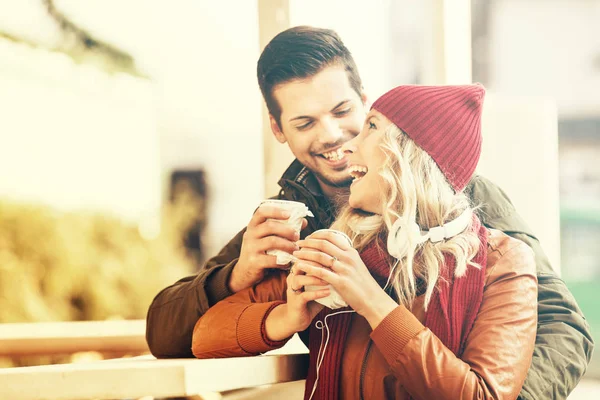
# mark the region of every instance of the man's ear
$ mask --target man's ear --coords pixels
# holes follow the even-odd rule
[[[287,142],[287,140],[284,135],[279,126],[279,125],[274,117],[270,114],[269,113],[270,126],[273,133],[277,141],[278,141],[283,144]]]
[[[365,90],[361,91],[361,100],[367,112],[371,105],[369,102],[369,99],[365,91],[363,91]]]

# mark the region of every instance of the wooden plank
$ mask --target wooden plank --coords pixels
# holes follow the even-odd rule
[[[294,354],[222,359],[195,360],[197,359],[150,360],[145,358],[110,362],[103,361],[88,363],[16,368],[0,370],[0,398],[16,400],[59,400],[137,398],[145,396],[163,397],[189,396],[203,392],[219,392],[262,385],[286,382],[304,379],[308,368],[308,354]]]
[[[14,356],[60,354],[68,354],[83,351],[95,351],[109,353],[143,353],[149,351],[145,340],[145,320],[122,320],[120,321],[54,322],[50,323],[28,323],[0,324],[0,356]]]
[[[275,138],[270,127],[270,121],[268,111],[264,104],[261,100],[262,107],[263,135],[263,151],[265,183],[264,190],[264,197],[268,198],[279,193],[280,188],[278,184],[280,177],[294,159],[293,154],[287,148],[287,146],[282,146]],[[258,0],[258,6],[259,44],[261,52],[265,47],[276,35],[290,27],[290,0]]]
[[[433,0],[424,3],[427,23],[423,25],[424,38],[422,48],[424,60],[420,69],[421,83],[431,85],[458,84],[466,84],[472,82],[471,19],[471,0]]]

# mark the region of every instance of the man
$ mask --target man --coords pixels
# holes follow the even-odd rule
[[[358,70],[351,55],[334,31],[307,27],[296,27],[280,33],[265,48],[258,62],[258,78],[260,87],[269,111],[271,129],[279,142],[288,144],[296,158],[280,180],[281,190],[277,198],[304,202],[316,216],[305,223],[301,238],[318,229],[328,227],[335,217],[338,202],[345,201],[351,179],[347,169],[347,161],[340,149],[342,144],[360,132],[368,107]],[[275,248],[290,252],[296,249],[295,243],[299,238],[291,228],[267,219],[286,219],[286,213],[273,208],[262,207],[257,210],[247,226],[230,241],[216,257],[212,258],[198,275],[185,278],[160,292],[153,301],[148,313],[147,340],[152,353],[158,357],[191,357],[191,337],[195,323],[212,305],[231,294],[251,286],[260,281],[270,268],[278,268],[275,257],[265,254],[266,250]],[[483,204],[480,217],[486,226],[500,230],[527,243],[535,251],[538,275],[538,332],[532,365],[521,394],[521,399],[565,399],[584,373],[593,348],[589,327],[575,301],[563,282],[554,274],[538,241],[501,190],[483,177],[475,177],[466,190],[475,204]],[[306,331],[299,336],[306,342]]]

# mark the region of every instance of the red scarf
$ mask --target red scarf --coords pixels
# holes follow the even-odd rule
[[[455,354],[460,357],[464,349],[466,339],[473,325],[482,301],[487,259],[487,245],[488,231],[476,217],[472,229],[477,230],[481,245],[473,261],[483,268],[468,267],[464,276],[458,278],[454,277],[455,265],[455,258],[447,256],[443,267],[440,272],[437,288],[433,293],[425,317],[424,325],[428,328]],[[339,389],[341,373],[341,362],[352,317],[350,312],[331,317],[327,321],[330,333],[329,341],[319,373],[319,381],[312,400],[337,400],[339,396]],[[377,282],[383,287],[388,279],[390,268],[390,259],[381,240],[378,246],[375,241],[361,252],[361,258]],[[321,343],[322,332],[312,322],[309,333],[309,341],[310,363],[306,382],[304,399],[308,400],[313,389],[316,377],[316,363]],[[326,315],[340,311],[325,308],[316,316],[315,321],[323,321]]]

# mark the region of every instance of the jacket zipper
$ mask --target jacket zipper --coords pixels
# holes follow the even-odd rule
[[[370,353],[372,345],[372,341],[370,340],[369,340],[363,361],[361,369],[359,385],[360,397],[361,400],[365,400],[364,393],[364,379],[366,372],[367,363],[368,357]]]

